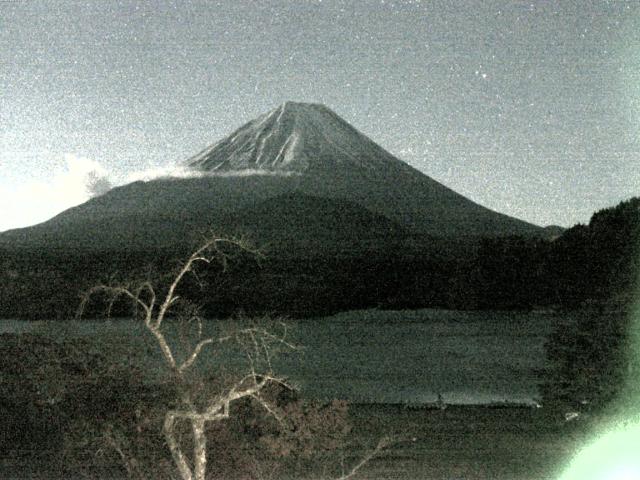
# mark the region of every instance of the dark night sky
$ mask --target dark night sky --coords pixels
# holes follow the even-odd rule
[[[485,206],[539,224],[569,225],[588,221],[591,212],[640,193],[640,1],[476,1],[240,1],[36,1],[0,2],[0,230],[44,220],[62,209],[87,198],[86,177],[91,170],[120,184],[148,171],[164,171],[222,137],[245,122],[287,100],[324,103],[388,150],[432,177]]]

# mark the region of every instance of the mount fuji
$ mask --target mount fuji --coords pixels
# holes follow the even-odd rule
[[[327,107],[316,104],[287,102],[276,109],[244,125],[228,137],[201,152],[187,162],[188,167],[204,172],[219,172],[258,171],[296,176],[295,189],[310,195],[351,200],[374,212],[382,214],[412,230],[441,236],[456,235],[479,235],[492,236],[541,234],[539,227],[487,209],[458,194],[395,157],[357,130]]]
[[[395,235],[414,234],[447,237],[527,235],[545,236],[544,229],[483,207],[448,188],[395,157],[357,130],[327,107],[315,104],[288,102],[239,128],[229,136],[191,158],[183,165],[190,174],[190,178],[163,178],[124,185],[68,210],[41,224],[0,234],[0,246],[102,250],[144,249],[178,244],[193,233],[211,229],[230,233],[236,228],[262,239],[263,233],[271,243],[278,242],[282,236],[306,238],[317,233],[304,231],[306,222],[320,229],[318,219],[345,211],[355,240],[374,241],[389,232]],[[269,232],[260,231],[259,225],[269,224]],[[286,231],[294,227],[298,232]]]

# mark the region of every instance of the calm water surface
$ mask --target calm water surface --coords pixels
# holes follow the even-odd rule
[[[545,366],[544,343],[558,317],[553,315],[538,313],[490,312],[465,312],[434,310],[402,311],[384,311],[370,310],[343,313],[333,316],[290,323],[290,338],[303,347],[300,351],[279,356],[274,363],[277,371],[287,376],[305,395],[320,398],[345,398],[353,401],[422,403],[434,401],[440,393],[448,403],[531,402],[538,398],[536,371]],[[38,332],[55,338],[86,337],[97,351],[106,351],[121,361],[145,367],[151,377],[162,377],[157,348],[148,334],[140,324],[131,320],[48,322],[27,322],[0,320],[0,332]],[[217,370],[219,364],[236,364],[244,358],[228,352],[210,352],[203,367]],[[226,322],[212,321],[207,327],[212,329],[229,327]]]

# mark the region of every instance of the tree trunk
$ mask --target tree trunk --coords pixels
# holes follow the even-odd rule
[[[195,480],[205,480],[206,467],[207,461],[206,443],[205,424],[205,420],[201,418],[192,419],[192,423],[194,443],[194,466]]]
[[[168,412],[165,417],[164,428],[165,437],[173,458],[174,462],[178,469],[182,480],[193,480],[193,475],[190,467],[186,459],[183,454],[174,434],[174,426],[176,418],[172,412]]]

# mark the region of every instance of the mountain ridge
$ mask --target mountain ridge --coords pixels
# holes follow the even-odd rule
[[[432,233],[452,234],[467,227],[471,234],[488,235],[522,234],[545,236],[542,228],[524,221],[493,211],[466,198],[399,159],[359,131],[326,106],[312,103],[286,102],[280,106],[245,124],[228,136],[212,145],[185,162],[187,167],[200,172],[223,172],[261,169],[270,172],[298,173],[301,177],[296,188],[310,195],[345,198],[415,229]]]
[[[326,106],[319,104],[287,101],[276,108],[243,125],[223,139],[206,148],[185,162],[188,167],[203,171],[214,171],[237,170],[253,167],[259,167],[266,170],[274,170],[299,172],[308,169],[309,154],[305,151],[304,141],[317,148],[319,143],[326,143],[320,147],[326,149],[329,144],[353,159],[361,152],[351,151],[349,147],[363,143],[370,147],[384,152],[389,159],[403,163],[367,137]],[[256,145],[250,145],[253,139]],[[367,166],[364,162],[358,166]]]

